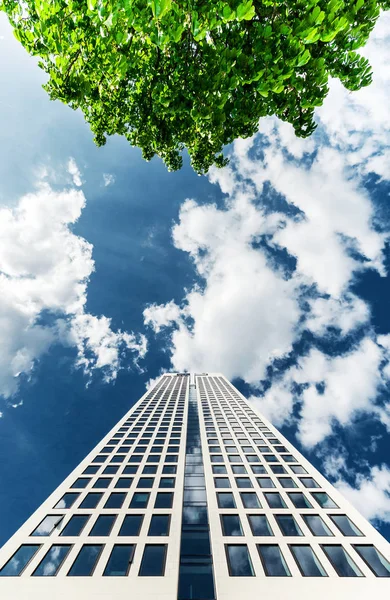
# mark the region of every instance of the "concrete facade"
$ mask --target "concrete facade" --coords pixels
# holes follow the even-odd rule
[[[187,424],[190,383],[195,386],[205,482],[215,591],[217,600],[251,600],[265,594],[275,598],[328,600],[330,596],[344,600],[363,600],[372,592],[378,600],[390,597],[390,577],[376,576],[355,549],[355,545],[373,545],[389,562],[390,545],[339,493],[222,375],[217,373],[196,375],[165,374],[154,387],[143,396],[70,475],[0,550],[0,597],[4,600],[43,600],[82,599],[117,600],[128,597],[144,600],[177,600],[178,590]],[[118,544],[135,545],[135,550],[128,574],[124,576],[103,576],[113,547]],[[145,545],[167,545],[163,576],[139,576]],[[271,576],[266,573],[258,551],[257,545],[279,546],[289,576]],[[86,545],[101,546],[101,553],[90,576],[68,576],[81,548]],[[324,576],[303,576],[291,550],[292,545],[310,546],[319,563]],[[252,575],[230,575],[226,551],[229,545],[244,545],[249,553]],[[324,551],[323,545],[341,546],[355,566],[358,576],[340,576]],[[50,575],[57,566],[57,574],[49,576],[32,575],[53,546],[71,546],[62,563],[47,564],[46,574]],[[148,536],[151,516],[170,515],[169,536]],[[125,536],[119,534],[125,515],[144,515],[139,535]],[[346,514],[362,535],[356,536],[343,535],[330,517]],[[247,515],[264,515],[273,535],[253,535]],[[239,516],[242,535],[223,535],[220,518],[226,515]],[[90,515],[87,523],[78,535],[61,535],[73,516]],[[115,522],[107,535],[90,535],[97,519],[101,515],[111,515]],[[306,514],[320,516],[328,531],[328,536],[313,535],[304,518]],[[293,516],[302,535],[283,535],[278,522],[283,515]],[[41,528],[40,532],[48,535],[31,535],[48,515],[64,516],[53,530]],[[148,492],[150,496],[147,508],[128,508],[134,492]],[[22,545],[38,545],[38,549],[24,567],[16,554]],[[154,508],[155,498],[161,492],[173,492],[172,508]],[[255,492],[262,507],[244,508],[240,492]],[[235,508],[219,508],[217,501],[217,492],[234,494]],[[112,492],[126,494],[120,508],[103,508]],[[295,508],[289,494],[301,492],[311,504],[311,508]],[[322,509],[312,494],[326,492],[336,506]],[[269,508],[265,494],[278,492],[284,504],[284,508]],[[79,508],[90,492],[102,494],[96,508]],[[59,508],[58,504],[66,493],[80,494],[70,508]],[[159,487],[164,477],[175,478],[174,488]],[[90,478],[85,487],[72,487],[79,478]],[[230,487],[216,488],[216,478],[227,480]],[[128,488],[117,487],[125,476],[132,478]],[[143,474],[143,468],[156,465],[156,474]],[[176,474],[163,473],[163,468],[177,466]],[[118,466],[116,474],[104,474],[105,468]],[[264,478],[274,487],[262,488],[258,482]],[[152,487],[139,487],[142,477],[154,480],[143,483]],[[125,474],[127,466],[137,468],[137,473]],[[252,466],[261,467],[265,474],[253,473]],[[317,488],[306,487],[304,481],[313,480]],[[212,467],[225,468],[226,473],[214,473]],[[203,600],[199,596],[189,597],[181,600]],[[91,465],[97,473],[84,473]],[[294,473],[298,465],[307,473]],[[233,570],[241,568],[237,563],[230,566]],[[245,473],[233,473],[233,466],[237,471],[245,469]],[[275,474],[276,466],[285,472]],[[101,477],[111,479],[101,483]]]

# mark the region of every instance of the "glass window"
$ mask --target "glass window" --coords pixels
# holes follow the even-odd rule
[[[124,502],[126,495],[126,493],[122,492],[117,493],[113,492],[115,493],[111,493],[106,502],[104,506],[104,508],[121,508]]]
[[[159,486],[161,488],[174,488],[176,479],[174,478],[165,477],[161,477],[160,479]],[[187,478],[186,478],[187,480],[189,479]]]
[[[236,508],[236,506],[234,498],[233,493],[229,492],[220,492],[218,493],[217,494],[217,500],[219,508]]]
[[[267,472],[266,468],[262,465],[253,465],[255,466],[251,466],[252,472],[257,475],[263,474],[267,474]]]
[[[102,493],[98,492],[90,492],[92,493],[88,493],[80,505],[79,508],[95,508],[101,499],[103,495]]]
[[[243,534],[240,519],[238,515],[234,515],[228,514],[230,515],[221,515],[221,521],[222,531],[224,536],[242,536]]]
[[[257,480],[258,483],[261,488],[274,488],[276,487],[274,483],[271,478],[267,477],[258,477]]]
[[[210,458],[211,462],[214,463],[222,463],[223,461],[223,456],[221,455],[211,455]]]
[[[342,533],[345,536],[362,536],[362,533],[346,515],[329,515],[330,518]]]
[[[266,575],[271,576],[282,577],[291,576],[291,574],[286,563],[283,555],[278,545],[274,544],[270,545],[259,544],[257,547],[262,564]]]
[[[362,573],[343,547],[340,545],[321,545],[322,548],[329,560],[340,577],[353,577],[362,576]]]
[[[291,465],[290,468],[294,474],[306,474],[307,472],[305,468],[304,468],[300,465]]]
[[[274,493],[264,493],[265,498],[270,508],[286,508],[286,504],[283,499],[281,495],[277,492],[272,492]]]
[[[290,545],[290,549],[302,575],[312,577],[323,577],[327,575],[325,571],[311,547],[308,545]]]
[[[208,514],[206,506],[183,506],[183,517],[182,526],[188,529],[188,528],[208,525]]]
[[[93,488],[107,488],[110,484],[113,478],[101,477],[97,479],[93,486]]]
[[[171,492],[158,492],[156,498],[154,507],[157,508],[172,508],[173,502],[173,493]]]
[[[225,545],[229,572],[229,576],[254,576],[254,572],[250,556],[247,545]]]
[[[136,474],[138,469],[138,466],[136,465],[127,465],[123,470],[122,474],[126,475],[131,474]]]
[[[312,534],[316,536],[333,536],[333,534],[329,528],[325,523],[322,518],[318,515],[301,515],[306,524],[309,528]]]
[[[103,514],[98,517],[92,529],[89,534],[91,536],[108,536],[110,533],[116,519],[116,515],[109,515]]]
[[[229,478],[221,477],[217,477],[219,478],[214,478],[214,483],[216,488],[229,488],[231,487]]]
[[[66,525],[62,531],[60,535],[63,536],[78,536],[81,532],[85,526],[91,515],[73,515]]]
[[[104,545],[98,545],[84,545],[81,549],[68,573],[68,576],[88,576],[92,575]]]
[[[133,508],[137,509],[142,508],[146,508],[148,504],[150,493],[148,492],[136,492],[135,494],[134,492],[132,499],[130,503],[129,508]]]
[[[91,480],[91,478],[78,478],[71,486],[72,488],[81,489],[85,488],[87,486]]]
[[[26,544],[21,546],[16,552],[0,570],[0,576],[19,576],[29,563],[36,553],[41,546],[37,544]]]
[[[308,501],[305,495],[301,492],[290,492],[292,493],[288,493],[288,495],[293,504],[296,508],[301,508],[303,509],[308,508],[312,508],[312,504]]]
[[[139,576],[163,576],[165,571],[165,564],[167,545],[149,545],[145,545],[145,546],[141,564],[139,572]]]
[[[209,532],[202,530],[188,530],[190,531],[183,530],[181,536],[181,547],[180,551],[181,555],[192,556],[209,556],[211,553],[210,545]]]
[[[318,488],[320,487],[318,483],[312,478],[310,477],[301,477],[303,478],[299,478],[302,484],[307,488]]]
[[[286,474],[287,472],[285,468],[281,465],[270,465],[270,467],[271,471],[275,474]]]
[[[232,471],[233,473],[238,475],[239,474],[247,474],[247,471],[245,467],[240,465],[233,465],[232,467]]]
[[[298,462],[296,458],[290,454],[285,454],[287,455],[281,455],[284,461],[288,463],[294,463]]]
[[[338,508],[338,507],[334,501],[330,498],[326,492],[312,492],[311,494],[320,506],[322,508]]]
[[[138,482],[137,487],[138,488],[149,488],[153,487],[154,479],[155,478],[151,478],[141,477]]]
[[[100,467],[101,466],[92,465],[90,466],[88,466],[83,472],[83,474],[96,474]]]
[[[157,514],[152,516],[148,533],[149,536],[165,536],[169,535],[170,523],[170,515],[161,515]]]
[[[60,524],[63,519],[63,515],[47,515],[43,520],[30,535],[35,536],[47,536],[51,534],[54,530]]]
[[[265,515],[248,515],[248,519],[253,535],[258,536],[272,536],[274,535],[267,518]]]
[[[119,468],[119,466],[112,465],[108,465],[103,471],[104,476],[105,475],[112,474],[116,474]]]
[[[191,598],[195,598],[198,600],[214,600],[215,596],[213,573],[213,571],[211,563],[206,561],[200,564],[189,562],[182,558],[180,563],[179,572],[179,581],[178,600],[187,600]]]
[[[297,485],[293,479],[288,477],[281,477],[277,479],[279,480],[278,481],[283,488],[295,488],[298,486]]]
[[[143,522],[144,515],[136,515],[130,514],[132,515],[126,515],[124,519],[121,527],[119,532],[119,536],[138,536]]]
[[[34,571],[32,575],[35,576],[55,576],[58,572],[61,566],[68,554],[71,548],[71,545],[53,545],[38,566]]]
[[[119,488],[126,489],[130,488],[133,481],[133,478],[129,477],[120,477],[116,483],[115,486],[115,488]],[[139,486],[137,487],[141,487],[142,486]],[[143,487],[147,487],[145,486],[144,486]]]
[[[254,492],[241,492],[240,494],[242,502],[245,508],[261,508],[261,505],[256,493]]]
[[[148,465],[144,466],[142,473],[145,474],[156,474],[157,470],[157,466],[155,465]]]
[[[227,472],[227,470],[225,466],[221,465],[214,465],[213,464],[212,469],[213,474],[221,475],[222,474],[226,474]]]
[[[135,545],[131,544],[132,545],[114,545],[113,549],[104,571],[103,576],[124,576],[128,575],[133,559],[134,553]]]
[[[242,488],[253,488],[253,486],[252,482],[249,478],[243,477],[236,477],[235,479],[237,487]]]
[[[63,497],[58,501],[54,508],[57,509],[66,509],[71,507],[79,496],[80,496],[80,493],[76,493],[68,492],[69,493],[65,493]]]
[[[301,530],[296,522],[295,518],[291,515],[275,515],[275,518],[284,536],[302,536],[303,534]]]
[[[280,462],[279,461],[279,457],[278,459],[275,455],[269,454],[267,454],[263,456],[264,460],[268,463]]]
[[[177,466],[175,465],[165,465],[163,468],[162,473],[165,474],[176,474],[177,470]]]
[[[353,545],[354,548],[359,555],[377,577],[390,577],[390,564],[380,552],[372,545],[367,545],[360,544],[356,545]]]

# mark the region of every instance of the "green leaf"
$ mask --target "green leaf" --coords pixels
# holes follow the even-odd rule
[[[311,57],[311,55],[308,49],[304,49],[306,50],[301,54],[300,55],[298,59],[297,66],[300,67],[308,63]]]
[[[255,9],[252,3],[252,0],[248,0],[247,2],[242,2],[244,3],[239,4],[236,10],[237,18],[238,21],[247,20],[252,20],[255,15]]]
[[[87,4],[88,8],[90,11],[94,11],[96,5],[98,1],[99,0],[87,0]]]
[[[161,19],[165,14],[171,10],[172,6],[172,0],[149,0],[150,5],[151,4],[153,15],[156,19]]]
[[[357,0],[356,4],[355,5],[355,12],[357,12],[362,8],[364,4],[364,0]]]

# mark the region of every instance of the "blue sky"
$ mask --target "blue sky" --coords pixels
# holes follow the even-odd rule
[[[185,161],[182,171],[169,174],[159,159],[144,163],[138,150],[116,136],[103,148],[96,148],[81,114],[50,100],[41,88],[45,76],[13,37],[4,15],[0,15],[0,313],[0,544],[6,540],[143,393],[146,385],[164,370],[219,370],[229,377],[340,490],[390,539],[390,405],[388,400],[390,372],[389,270],[390,70],[389,15],[382,16],[365,51],[374,68],[374,85],[352,95],[334,81],[328,98],[317,114],[319,127],[311,139],[297,140],[289,126],[270,118],[260,122],[259,133],[250,140],[238,140],[229,148],[230,166],[198,178]]]

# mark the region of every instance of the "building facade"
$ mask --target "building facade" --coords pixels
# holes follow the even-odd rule
[[[252,600],[256,598],[324,599],[360,600],[372,593],[378,599],[390,598],[390,545],[290,443],[220,374],[166,374],[143,396],[46,501],[0,550],[0,597],[4,600],[70,600],[116,600],[131,597],[141,600]]]

